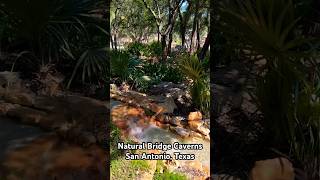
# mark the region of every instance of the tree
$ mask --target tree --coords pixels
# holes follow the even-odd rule
[[[149,0],[143,0],[143,2],[145,6],[151,14],[156,24],[158,36],[158,40],[160,35],[161,37],[161,45],[163,50],[162,55],[162,60],[166,60],[168,52],[171,47],[167,47],[167,37],[172,33],[177,16],[180,8],[182,4],[186,0],[168,0],[166,4],[165,3],[161,4],[165,6],[160,7],[159,2],[163,2],[161,1],[153,1],[152,7],[150,4],[151,3],[147,1]],[[164,9],[168,18],[166,23],[165,24],[165,20],[161,18],[161,14],[160,9]]]

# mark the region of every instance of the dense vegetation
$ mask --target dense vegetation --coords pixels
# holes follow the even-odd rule
[[[20,1],[4,0],[0,2],[0,49],[1,71],[14,71],[21,72],[23,77],[29,79],[35,78],[33,74],[43,70],[47,73],[59,72],[64,75],[64,87],[67,88],[83,86],[85,84],[89,84],[97,86],[101,86],[102,82],[107,82],[108,67],[107,54],[107,30],[105,24],[109,19],[105,16],[106,4],[102,1],[98,0],[88,1],[84,0],[78,1],[73,0],[61,1],[57,0],[53,1],[40,1],[36,0],[30,1]]]
[[[243,88],[250,84],[255,88],[245,91],[250,91],[256,105],[263,116],[261,124],[263,129],[257,140],[259,145],[255,147],[253,154],[260,157],[284,156],[290,159],[296,167],[303,169],[306,179],[319,179],[319,173],[320,109],[319,93],[320,81],[319,67],[320,37],[319,21],[320,13],[319,3],[315,1],[291,0],[252,0],[236,1],[231,0],[215,4],[219,12],[213,18],[218,27],[214,33],[214,48],[216,65],[228,65],[236,61],[244,64],[248,67],[254,67],[262,60],[266,61],[259,70],[251,69],[246,76],[251,77],[254,81],[246,82]],[[260,153],[272,150],[272,156],[268,155]],[[244,148],[236,152],[249,153]],[[233,157],[237,159],[238,154]],[[249,157],[248,155],[239,155]]]

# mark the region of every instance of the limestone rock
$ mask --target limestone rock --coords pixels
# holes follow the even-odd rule
[[[188,121],[197,121],[202,120],[202,113],[199,111],[195,111],[197,112],[190,112],[188,116]]]
[[[198,120],[196,121],[188,121],[188,122],[190,129],[197,131],[199,131],[199,128],[205,123],[202,121]]]
[[[170,119],[170,124],[177,126],[183,127],[185,125],[185,121],[183,117],[179,116],[175,116]]]
[[[173,99],[174,98],[169,97],[168,98],[167,97],[163,103],[159,103],[158,106],[162,107],[164,109],[163,113],[165,113],[172,114],[177,107]]]
[[[25,106],[32,106],[34,101],[34,95],[29,93],[21,92],[16,92],[12,91],[14,92],[7,92],[7,93],[3,95],[3,99],[7,102],[15,104],[17,104]]]
[[[272,159],[264,160],[260,161],[256,161],[254,166],[252,170],[251,171],[251,179],[254,180],[294,180],[295,175],[293,166],[289,160],[285,158],[276,158]]]
[[[201,133],[206,136],[208,136],[210,132],[210,129],[209,129],[202,125],[203,126],[200,126],[197,130]]]

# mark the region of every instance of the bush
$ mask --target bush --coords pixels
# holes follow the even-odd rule
[[[185,76],[191,80],[192,80],[189,87],[193,103],[198,108],[205,114],[208,115],[210,106],[210,95],[209,78],[207,70],[205,65],[206,61],[202,62],[196,56],[182,55],[179,59],[179,66],[180,70]]]
[[[136,56],[140,56],[143,52],[144,50],[145,52],[146,45],[142,44],[144,43],[136,42],[131,42],[133,43],[129,43],[127,46],[127,51],[132,55]]]
[[[144,53],[144,55],[151,57],[161,57],[162,53],[162,47],[160,42],[155,41],[151,43],[146,46]]]

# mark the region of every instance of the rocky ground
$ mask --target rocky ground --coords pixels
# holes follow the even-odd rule
[[[204,143],[205,149],[201,152],[196,152],[197,159],[192,161],[184,162],[185,161],[164,162],[169,166],[170,171],[183,173],[190,179],[206,179],[209,175],[210,163],[208,154],[210,153],[210,120],[203,118],[201,112],[197,111],[192,112],[178,111],[178,106],[182,106],[187,104],[188,98],[182,85],[178,85],[171,83],[163,83],[151,90],[149,94],[144,94],[133,91],[112,85],[111,86],[111,98],[113,99],[111,102],[112,107],[111,114],[112,120],[116,126],[120,128],[123,136],[132,138],[137,142],[148,141],[170,143],[182,141],[186,143],[190,142],[195,143]],[[148,177],[144,177],[141,179],[153,179],[149,172]]]
[[[38,95],[29,90],[22,81],[16,75],[9,72],[4,72],[0,74],[0,126],[6,129],[1,136],[4,148],[1,152],[2,162],[1,160],[0,176],[10,180],[19,179],[64,179],[103,179],[107,177],[106,170],[106,159],[107,153],[105,145],[107,140],[106,125],[109,115],[109,111],[107,107],[107,103],[93,99],[77,95],[68,94],[52,95]]]

